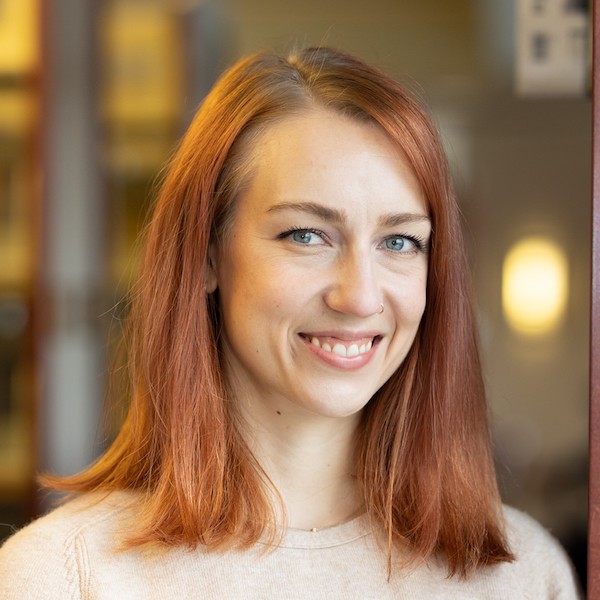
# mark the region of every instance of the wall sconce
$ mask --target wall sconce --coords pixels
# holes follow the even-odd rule
[[[550,239],[539,237],[527,237],[512,246],[504,259],[502,275],[502,302],[504,315],[510,326],[516,331],[527,334],[541,334],[549,332],[557,326],[561,319],[566,306],[568,293],[568,264],[564,253],[560,247]]]

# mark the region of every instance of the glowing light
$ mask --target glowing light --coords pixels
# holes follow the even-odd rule
[[[530,237],[522,240],[513,246],[507,254],[503,263],[502,286],[502,301],[505,318],[512,328],[522,333],[535,334],[545,333],[556,327],[563,315],[567,300],[568,264],[563,252],[553,241],[540,237]]]

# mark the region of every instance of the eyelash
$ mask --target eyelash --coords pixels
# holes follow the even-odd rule
[[[305,232],[317,235],[323,239],[327,239],[326,234],[322,231],[314,228],[308,227],[293,227],[278,235],[276,239],[285,239],[297,232]]]
[[[425,238],[416,235],[396,234],[392,234],[384,239],[403,238],[411,242],[414,246],[417,252],[427,252],[427,242]],[[323,239],[327,239],[327,235],[323,231],[310,227],[293,227],[278,235],[277,239],[283,240],[288,238],[296,232],[305,232],[317,235]]]
[[[385,237],[387,238],[385,239],[401,238],[405,239],[411,242],[414,246],[417,252],[427,252],[427,243],[426,239],[420,236],[415,235],[397,234]]]

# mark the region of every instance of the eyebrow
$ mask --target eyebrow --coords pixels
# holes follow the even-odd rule
[[[283,202],[270,207],[267,212],[276,212],[289,210],[311,214],[320,218],[325,221],[341,224],[347,221],[347,216],[345,212],[320,205],[320,204],[312,202]]]
[[[388,214],[380,218],[380,224],[385,227],[397,227],[409,223],[428,222],[432,221],[428,215],[420,213],[398,213],[396,214]]]
[[[345,212],[337,209],[333,209],[314,202],[282,202],[270,207],[266,212],[276,212],[288,210],[310,214],[318,217],[327,222],[331,222],[337,224],[344,224],[347,220],[347,216]],[[429,216],[421,213],[392,213],[381,216],[379,220],[380,225],[386,227],[396,227],[410,223],[425,222],[430,222]]]

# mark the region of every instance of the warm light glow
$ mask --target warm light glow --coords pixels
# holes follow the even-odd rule
[[[535,334],[544,333],[553,329],[559,322],[566,307],[568,271],[567,260],[562,250],[553,242],[547,239],[538,237],[530,237],[522,240],[513,246],[505,257],[502,278],[502,299],[504,314],[509,324],[516,330],[524,333]]]
[[[39,0],[0,0],[0,72],[4,75],[8,74],[20,76],[27,75],[33,72],[38,67],[39,37],[38,25],[39,19]]]

